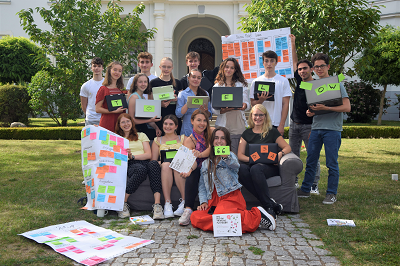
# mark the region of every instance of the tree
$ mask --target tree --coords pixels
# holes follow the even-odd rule
[[[287,27],[291,27],[291,33],[296,36],[297,52],[299,59],[305,58],[310,59],[317,52],[321,52],[329,55],[331,67],[329,71],[330,74],[336,74],[345,73],[351,76],[355,73],[353,70],[344,68],[345,64],[370,43],[372,37],[379,29],[380,14],[379,7],[373,5],[366,0],[287,0],[283,1],[269,0],[253,0],[246,8],[248,16],[241,19],[241,29],[245,32],[255,32]]]
[[[53,56],[56,60],[54,65],[45,60],[40,60],[46,70],[50,72],[56,83],[61,85],[62,90],[69,92],[78,102],[80,86],[91,77],[89,70],[88,63],[95,56],[100,57],[107,63],[115,60],[121,62],[127,66],[124,70],[125,73],[132,69],[132,64],[137,57],[135,53],[144,49],[148,39],[153,37],[155,30],[151,29],[146,31],[140,31],[141,23],[139,16],[146,7],[142,4],[138,5],[130,14],[122,17],[123,8],[118,5],[119,0],[115,0],[108,3],[106,10],[102,12],[102,0],[58,0],[53,2],[49,8],[35,8],[45,22],[51,27],[50,31],[39,29],[34,20],[33,16],[34,12],[31,8],[18,12],[21,24],[33,41],[39,43],[47,55]],[[62,116],[63,124],[66,124],[66,118]]]
[[[0,83],[9,83],[30,82],[32,76],[33,76],[41,69],[37,61],[38,57],[43,56],[43,52],[37,45],[30,41],[26,38],[22,37],[18,37],[4,36],[0,41]]]
[[[383,86],[383,90],[380,97],[379,113],[378,118],[378,125],[381,125],[381,121],[384,105],[385,96],[388,85],[400,86],[400,28],[394,28],[393,26],[387,25],[379,31],[373,42],[372,46],[364,50],[361,56],[355,60],[355,68],[358,75],[364,81]]]

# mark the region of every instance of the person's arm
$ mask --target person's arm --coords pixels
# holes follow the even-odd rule
[[[143,141],[142,143],[144,151],[144,153],[143,154],[135,155],[135,160],[150,160],[152,155],[150,146],[149,141]]]
[[[286,154],[290,153],[291,152],[291,148],[288,143],[284,140],[282,136],[279,136],[275,141],[282,150],[282,151],[278,153],[278,162],[283,157],[283,153]]]
[[[334,106],[330,107],[323,104],[317,104],[313,106],[310,106],[311,109],[315,111],[326,110],[337,112],[349,112],[351,111],[351,107],[350,103],[349,98],[345,97],[346,98],[342,98],[342,105],[338,106]],[[310,112],[307,110],[308,113],[307,114],[308,116],[312,116],[316,114],[312,112]]]
[[[249,157],[245,155],[245,150],[247,142],[241,137],[240,140],[238,148],[238,159],[243,162],[249,162]]]
[[[158,138],[156,137],[153,141],[151,150],[152,156],[151,160],[153,160],[157,161],[159,156],[159,147],[156,143],[156,139],[158,142]]]
[[[292,34],[290,34],[289,37],[291,41],[292,55],[293,67],[293,71],[294,73],[297,69],[297,66],[298,58],[296,50],[295,39],[296,39],[294,35]]]
[[[96,102],[95,109],[97,113],[107,114],[116,113],[121,113],[125,111],[126,109],[127,108],[119,107],[119,108],[115,110],[110,112],[109,110],[102,107],[103,103],[105,99],[102,100],[97,103]]]
[[[178,99],[176,108],[175,113],[178,118],[182,118],[185,113],[186,113],[188,109],[187,104],[187,98],[183,95],[184,91],[181,91],[178,95]]]
[[[81,108],[85,116],[86,116],[86,111],[88,102],[88,98],[83,96],[80,96],[81,104]]]
[[[288,113],[289,107],[289,103],[290,97],[283,97],[282,100],[282,107],[281,118],[280,123],[277,129],[281,133],[282,137],[284,133],[284,127]]]
[[[198,206],[197,210],[206,210],[208,207],[208,201],[206,195],[206,190],[204,178],[208,178],[208,174],[207,169],[208,171],[206,164],[203,164],[201,169],[200,172],[200,177],[198,187],[198,194],[199,198],[200,206]]]
[[[139,119],[135,118],[135,109],[136,99],[138,99],[138,96],[136,95],[132,95],[129,101],[128,109],[128,113],[132,118],[135,124],[142,124],[154,122],[157,122],[161,120],[161,118],[157,118],[156,116],[150,119]]]
[[[237,172],[240,166],[239,162],[236,156],[231,150],[230,155],[226,156],[225,163],[227,164],[228,168],[232,169],[233,171]]]
[[[249,91],[248,87],[243,86],[243,105],[242,109],[243,111],[247,111],[250,110],[249,95]]]

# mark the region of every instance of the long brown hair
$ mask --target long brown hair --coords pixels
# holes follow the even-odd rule
[[[197,91],[197,95],[195,96],[209,96],[205,90],[200,87],[200,84]],[[189,77],[193,76],[192,75],[192,72],[199,72],[200,74],[201,75],[202,75],[201,71],[197,69],[194,69],[189,72]],[[189,83],[189,79],[188,82],[188,86],[190,85]]]
[[[123,70],[123,66],[120,62],[116,61],[114,61],[107,65],[107,67],[105,77],[103,82],[102,85],[107,86],[111,85],[112,81],[111,72],[112,67],[115,65],[120,65],[122,68]],[[117,80],[116,85],[118,89],[123,90],[124,88],[123,75],[121,74],[120,78]]]
[[[239,81],[240,82],[247,88],[248,84],[241,71],[240,65],[239,65],[238,61],[234,58],[229,57],[224,60],[220,65],[220,67],[217,75],[215,80],[215,84],[225,85],[226,87],[226,77],[224,71],[225,68],[228,62],[232,62],[234,63],[235,71],[232,77],[232,82],[235,83]]]
[[[192,113],[191,117],[191,121],[194,121],[195,117],[200,114],[204,115],[205,118],[207,122],[206,130],[205,128],[204,132],[204,137],[206,144],[206,148],[210,145],[210,141],[209,134],[210,126],[208,118],[206,113],[200,110],[201,109],[197,109]]]
[[[212,132],[210,140],[211,144],[211,150],[209,155],[208,168],[208,181],[209,185],[211,185],[212,179],[212,174],[213,172],[215,177],[216,175],[216,167],[219,162],[220,158],[215,155],[214,145],[214,141],[217,131],[223,131],[226,142],[226,146],[227,146],[231,147],[231,143],[230,132],[224,127],[218,127]]]
[[[127,139],[131,141],[137,141],[138,139],[138,134],[135,127],[135,124],[132,118],[129,114],[125,113],[122,113],[118,118],[115,127],[115,133],[123,137],[125,137],[125,133],[124,132],[120,126],[120,121],[123,117],[128,119],[131,121],[132,125],[132,127],[129,133],[129,135]]]
[[[139,77],[145,76],[147,78],[148,84],[146,90],[142,93],[147,94],[151,93],[151,88],[149,79],[147,75],[143,73],[137,73],[134,78],[130,88],[129,89],[130,93],[132,94],[137,91],[137,84]]]

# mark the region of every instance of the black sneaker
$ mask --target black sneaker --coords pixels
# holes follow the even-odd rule
[[[276,214],[277,215],[281,215],[283,211],[283,205],[281,204],[277,204],[276,201],[272,198],[271,197],[271,201],[273,201],[274,205],[273,209]]]
[[[259,228],[264,229],[268,229],[272,231],[276,229],[276,222],[273,216],[269,213],[263,208],[259,206],[258,208],[261,214],[261,219],[260,223]]]
[[[300,188],[298,189],[297,190],[297,196],[299,197],[306,198],[310,197],[310,192],[308,192],[308,193],[301,190],[301,188]]]

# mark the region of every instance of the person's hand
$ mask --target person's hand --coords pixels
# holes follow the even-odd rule
[[[260,94],[259,92],[258,95],[260,101],[261,99],[263,103],[266,99],[273,97],[271,96],[273,95],[269,95],[269,92],[264,91]]]
[[[199,109],[203,112],[204,112],[208,111],[207,104],[204,104],[199,107]]]
[[[277,128],[279,132],[283,137],[284,134],[284,126],[283,125],[279,125]]]
[[[306,114],[308,117],[311,117],[315,115],[315,113],[311,112],[307,109]]]
[[[324,105],[325,104],[314,104],[316,105],[311,105],[310,108],[315,111],[328,110],[329,110],[329,107]]]
[[[162,135],[162,132],[158,127],[154,130],[156,130],[156,136],[159,137]]]
[[[199,211],[208,209],[208,203],[202,203],[201,205],[197,207],[197,211],[198,209]]]
[[[193,155],[197,158],[199,158],[201,152],[197,150],[193,149],[192,151]]]
[[[123,108],[122,106],[120,107],[115,110],[110,112],[111,113],[120,113],[125,112],[126,108]]]
[[[234,110],[234,108],[221,108],[220,110],[220,114],[223,114],[228,112]]]
[[[181,177],[187,179],[185,178],[189,177],[193,170],[192,171],[192,167],[189,171],[190,172],[184,173],[183,172],[181,173],[180,174]]]
[[[131,149],[129,148],[127,149],[126,150],[128,154],[128,158],[132,158],[132,156]]]
[[[245,111],[246,107],[247,109],[247,105],[248,104],[244,103],[242,104],[242,108],[237,109],[240,110]]]
[[[152,120],[149,122],[158,122],[163,118],[157,118],[157,116],[155,116],[149,120]]]
[[[280,161],[283,156],[282,152],[278,152],[278,162],[280,162]]]
[[[177,101],[177,96],[178,95],[174,94],[174,99],[169,100],[175,102]]]
[[[294,43],[296,38],[293,34],[289,34],[289,37],[292,43]]]
[[[165,108],[168,107],[171,101],[172,100],[164,100],[162,101],[161,102],[161,107]]]

